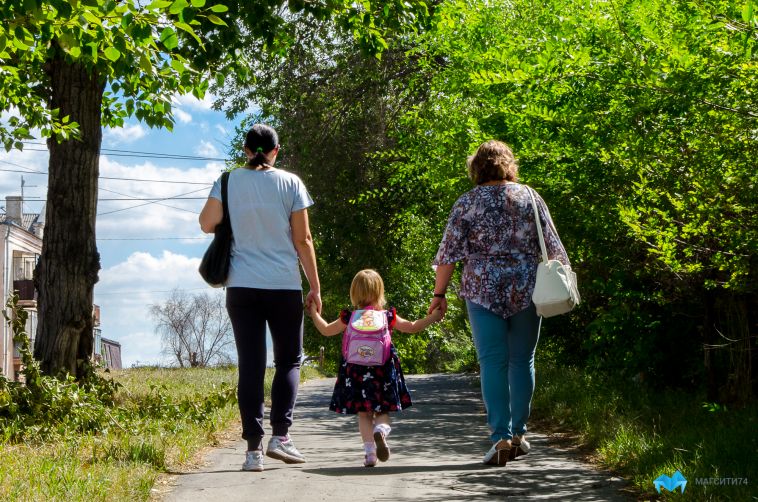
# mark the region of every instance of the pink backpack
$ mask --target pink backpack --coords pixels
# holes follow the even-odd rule
[[[353,312],[343,335],[343,355],[348,363],[370,366],[384,365],[390,356],[391,336],[388,324],[386,310],[361,309]]]

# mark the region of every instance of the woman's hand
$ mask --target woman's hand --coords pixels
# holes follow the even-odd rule
[[[306,296],[305,305],[306,309],[310,312],[313,310],[320,314],[322,307],[322,303],[320,295],[320,292],[311,290]]]
[[[447,301],[445,298],[435,297],[432,300],[428,309],[428,316],[439,309],[440,314],[440,319],[442,319],[446,313],[447,307]]]

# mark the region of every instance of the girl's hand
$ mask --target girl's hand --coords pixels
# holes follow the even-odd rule
[[[439,306],[438,308],[434,310],[429,314],[429,318],[432,323],[434,323],[438,322],[443,319],[444,315],[443,311]]]

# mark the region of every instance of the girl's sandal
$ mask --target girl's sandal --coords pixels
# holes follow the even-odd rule
[[[377,461],[377,456],[375,452],[369,452],[365,454],[364,459],[364,467],[373,467],[376,465]]]

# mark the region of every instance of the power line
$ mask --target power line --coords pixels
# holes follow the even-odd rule
[[[95,296],[101,296],[124,295],[140,294],[149,293],[170,293],[174,291],[178,291],[182,292],[189,291],[208,290],[210,287],[202,287],[198,288],[183,289],[178,288],[171,290],[158,290],[146,291],[142,290],[128,291],[121,291],[102,293],[95,293]]]
[[[178,240],[208,240],[212,238],[212,235],[207,237],[149,237],[127,238],[97,238],[98,241],[147,241]]]
[[[148,205],[157,203],[159,201],[171,200],[177,197],[181,197],[185,195],[189,195],[195,193],[207,190],[204,188],[200,189],[170,197],[162,198],[157,201],[147,202],[143,204],[128,207],[97,214],[97,216],[101,216],[114,213],[136,208]],[[188,210],[186,211],[193,212]]]
[[[158,203],[157,202],[158,205],[178,210],[189,212],[193,214],[199,214],[194,211],[189,210],[185,208],[182,208],[166,204]],[[129,197],[129,195],[118,192],[108,189],[102,187],[98,187],[99,190],[101,190],[123,196]]]
[[[225,162],[231,159],[200,156],[177,154],[171,154],[156,152],[150,152],[138,151],[115,149],[101,148],[100,152],[105,155],[119,157],[129,157],[180,160],[207,161],[216,161]],[[46,148],[41,149],[35,148],[25,148],[29,151],[39,151],[41,152],[50,151]],[[28,145],[42,146],[45,144],[29,142],[23,142]]]
[[[141,179],[135,178],[127,178],[115,177],[99,176],[99,179],[130,181],[145,182],[160,183],[181,184],[202,185],[207,187],[212,185],[214,183],[206,182],[194,182],[170,180]],[[22,168],[25,170],[0,169],[0,172],[15,172],[31,174],[48,175],[49,173],[32,169],[15,163],[3,160],[0,160],[0,163],[6,164]]]

